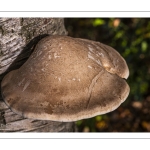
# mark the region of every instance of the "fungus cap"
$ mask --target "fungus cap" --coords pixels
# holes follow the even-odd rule
[[[107,113],[116,109],[127,97],[129,93],[129,86],[123,78],[127,78],[129,75],[128,67],[125,61],[117,51],[106,45],[98,42],[66,36],[56,36],[49,36],[41,40],[36,46],[34,51],[29,58],[19,69],[9,72],[4,78],[1,84],[2,95],[5,102],[14,112],[27,118],[32,118],[42,120],[48,120],[69,122],[92,117],[98,115]]]

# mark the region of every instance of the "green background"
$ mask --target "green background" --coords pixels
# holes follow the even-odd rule
[[[88,119],[81,120],[76,122],[79,132],[145,132],[150,131],[150,83],[150,23],[150,18],[141,18],[143,19],[137,18],[65,18],[65,26],[69,36],[83,38],[101,42],[110,46],[114,48],[123,56],[127,63],[130,71],[130,75],[127,81],[130,87],[130,93],[127,99],[119,108],[114,111],[107,114],[98,116]]]

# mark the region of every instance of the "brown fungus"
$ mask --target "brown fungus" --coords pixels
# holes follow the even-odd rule
[[[98,115],[107,113],[116,109],[127,97],[129,93],[129,86],[123,78],[128,78],[129,72],[127,64],[120,54],[112,48],[104,44],[98,42],[66,36],[48,36],[39,42],[30,57],[19,69],[9,72],[4,78],[1,84],[3,98],[6,103],[14,112],[27,118],[69,122],[92,117]]]

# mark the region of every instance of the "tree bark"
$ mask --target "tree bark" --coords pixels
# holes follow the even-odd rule
[[[64,26],[64,20],[62,19],[56,18],[58,19],[50,18],[0,18],[0,83],[5,75],[10,71],[16,69],[18,69],[28,58],[33,51],[35,46],[38,42],[40,40],[44,37],[48,35],[56,35],[54,34],[62,35],[66,35],[67,33]],[[46,121],[38,120],[23,118],[23,117],[16,114],[9,109],[4,102],[0,93],[0,132],[73,132],[75,127],[74,123],[72,122],[66,123],[62,122]]]

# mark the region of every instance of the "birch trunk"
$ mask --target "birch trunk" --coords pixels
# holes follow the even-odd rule
[[[35,46],[38,42],[39,40],[48,35],[56,35],[54,34],[62,35],[66,35],[67,33],[64,26],[64,20],[62,19],[56,18],[58,19],[50,18],[0,18],[0,82],[1,82],[6,73],[7,73],[12,70],[17,69],[26,61],[32,52]],[[3,101],[1,94],[0,97],[0,132],[73,132],[74,130],[74,123],[67,123],[48,121],[44,121],[24,118],[14,113],[7,107]]]

